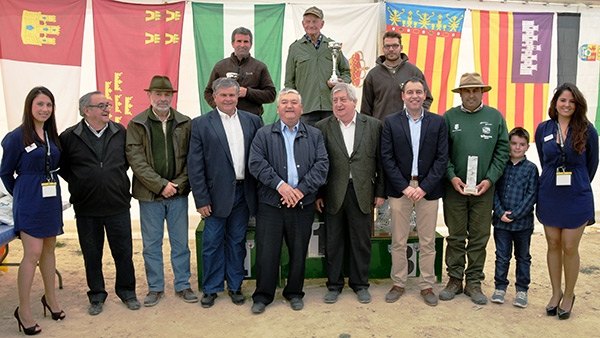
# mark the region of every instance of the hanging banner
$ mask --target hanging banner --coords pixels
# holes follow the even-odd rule
[[[181,40],[185,2],[159,5],[131,4],[107,0],[95,0],[92,2],[93,10],[97,87],[113,104],[112,120],[126,126],[131,118],[149,106],[149,100],[145,91],[154,75],[165,75],[169,77],[175,89],[178,88]],[[171,106],[176,107],[176,93]]]

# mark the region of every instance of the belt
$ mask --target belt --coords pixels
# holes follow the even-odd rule
[[[419,181],[418,180],[418,176],[411,176],[411,180]]]
[[[242,185],[244,182],[244,180],[236,180],[235,183],[235,185]]]

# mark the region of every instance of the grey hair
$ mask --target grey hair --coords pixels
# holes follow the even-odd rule
[[[299,103],[302,104],[302,99],[301,95],[297,90],[290,88],[283,88],[279,93],[277,99],[277,103],[279,103],[281,99],[281,97],[287,94],[296,94],[299,98]]]
[[[239,27],[235,29],[234,29],[231,35],[231,42],[233,43],[235,40],[235,36],[236,34],[245,35],[249,36],[251,45],[253,42],[253,37],[252,32],[247,28],[243,27]]]
[[[354,88],[350,85],[346,83],[337,83],[332,89],[332,98],[335,93],[342,91],[346,92],[349,99],[356,103],[358,99],[355,92]]]
[[[236,94],[239,94],[240,87],[238,82],[234,79],[225,77],[222,77],[215,80],[212,85],[213,93],[215,93],[216,94],[219,89],[224,89],[228,88],[235,87],[236,91]]]
[[[93,91],[83,95],[79,100],[79,112],[81,116],[85,116],[84,114],[84,110],[91,102],[91,98],[93,95],[102,94],[102,92],[98,91]]]

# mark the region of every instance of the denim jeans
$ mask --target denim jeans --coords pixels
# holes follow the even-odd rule
[[[187,196],[179,196],[174,198],[149,202],[140,201],[140,216],[143,245],[143,254],[146,274],[149,291],[164,291],[164,274],[162,245],[163,247],[164,223],[166,219],[171,251],[171,262],[174,275],[174,284],[175,292],[190,288],[190,251],[188,245],[188,201]]]
[[[530,245],[533,229],[518,231],[511,231],[494,228],[493,234],[496,248],[495,273],[494,279],[495,283],[495,289],[506,291],[509,282],[507,278],[512,254],[513,244],[514,246],[514,254],[516,261],[516,281],[515,285],[517,291],[528,291],[530,280],[530,268],[531,264]]]
[[[203,246],[202,250],[203,268],[203,278],[202,282],[203,292],[206,294],[216,293],[224,290],[224,276],[227,281],[228,289],[232,291],[240,291],[242,282],[244,277],[244,260],[246,253],[245,245],[246,233],[249,217],[249,211],[244,194],[244,186],[241,184],[236,186],[234,205],[228,217],[221,217],[211,216],[205,219],[205,225],[203,233]]]

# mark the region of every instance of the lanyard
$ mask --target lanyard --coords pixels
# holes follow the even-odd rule
[[[44,133],[45,141],[46,154],[45,152],[45,171],[46,179],[49,183],[53,181],[52,176],[52,172],[50,168],[51,167],[50,158],[51,152],[51,148],[50,141],[48,137],[47,131],[45,129]]]
[[[559,147],[561,154],[561,160],[560,158],[561,164],[561,168],[564,169],[566,168],[566,154],[564,150],[565,139],[563,139],[562,131],[560,125],[557,120],[556,125],[557,123],[557,125],[559,141]]]

